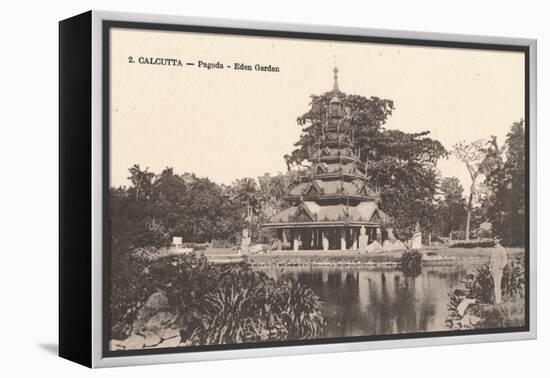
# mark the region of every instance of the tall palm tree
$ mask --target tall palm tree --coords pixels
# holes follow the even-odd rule
[[[233,198],[241,201],[245,204],[247,209],[246,214],[245,220],[251,229],[252,224],[253,216],[258,204],[258,191],[255,179],[249,178],[244,178],[242,179],[237,179],[235,183],[235,188],[236,192]]]

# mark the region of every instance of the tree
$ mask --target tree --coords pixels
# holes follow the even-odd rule
[[[396,231],[405,238],[411,237],[418,222],[424,231],[433,232],[435,220],[435,197],[437,193],[438,175],[436,163],[439,158],[446,156],[446,152],[440,143],[427,137],[428,132],[418,133],[406,133],[396,130],[383,130],[376,139],[376,143],[370,142],[371,146],[369,152],[365,151],[361,156],[370,155],[368,162],[368,174],[371,182],[380,192],[382,209],[393,217]],[[363,141],[359,138],[358,147],[363,148]]]
[[[506,147],[506,159],[505,168],[507,180],[506,185],[510,192],[510,196],[512,200],[508,202],[510,206],[507,221],[508,225],[507,229],[509,237],[508,242],[514,245],[524,245],[525,239],[525,137],[524,120],[512,124],[511,131],[507,134]]]
[[[246,212],[244,216],[244,220],[248,227],[250,232],[251,232],[254,226],[259,209],[260,202],[258,188],[256,182],[253,178],[244,178],[242,179],[238,179],[233,183],[234,193],[232,199],[239,201],[246,207]]]
[[[453,148],[453,153],[459,160],[465,164],[471,179],[470,191],[467,206],[467,213],[465,233],[466,240],[470,240],[470,226],[473,201],[476,191],[476,184],[478,177],[489,170],[493,164],[493,160],[489,151],[489,146],[491,142],[487,142],[486,140],[481,139],[470,143],[462,142],[457,143]]]
[[[131,176],[127,178],[132,182],[135,194],[136,200],[142,196],[146,198],[151,194],[152,185],[152,181],[154,177],[154,173],[148,172],[148,168],[142,171],[139,164],[135,164],[129,169],[130,175]]]
[[[524,120],[512,124],[506,140],[504,152],[495,145],[491,150],[492,156],[496,162],[487,173],[485,183],[489,190],[489,195],[487,195],[483,203],[487,216],[493,225],[494,231],[503,238],[503,244],[522,246],[525,241],[525,140]]]
[[[205,178],[201,178],[189,173],[175,175],[172,168],[167,168],[157,175],[152,172],[144,171],[136,164],[130,168],[130,187],[111,188],[110,202],[111,214],[111,248],[114,263],[119,263],[123,266],[130,251],[139,247],[160,247],[168,245],[172,236],[182,236],[186,242],[208,242],[213,239],[234,240],[236,235],[242,228],[243,222],[242,215],[246,210],[242,203],[231,198],[232,192],[228,187],[216,184]]]
[[[271,201],[274,205],[278,206],[282,205],[284,197],[289,189],[290,184],[294,178],[293,172],[288,172],[284,174],[280,173],[276,176],[272,176],[266,172],[262,177],[258,177],[259,189],[266,201]]]
[[[463,192],[463,188],[457,177],[446,177],[441,180],[440,189],[440,193],[441,197],[438,201],[436,210],[437,228],[438,234],[442,236],[448,236],[453,231],[460,230],[464,225],[466,218],[467,210]]]
[[[376,97],[369,98],[337,92],[340,100],[346,109],[353,132],[356,154],[365,165],[370,185],[380,190],[381,208],[393,218],[395,231],[404,239],[411,236],[418,221],[425,230],[431,230],[434,220],[433,208],[437,185],[437,171],[435,166],[439,158],[447,156],[447,152],[439,142],[428,137],[429,132],[407,133],[397,130],[384,130],[383,125],[394,110],[393,101]],[[296,149],[285,158],[289,166],[302,166],[314,149],[317,137],[320,133],[327,107],[335,92],[328,92],[321,95],[312,95],[310,110],[298,118],[298,124],[302,129],[302,134],[295,144]]]

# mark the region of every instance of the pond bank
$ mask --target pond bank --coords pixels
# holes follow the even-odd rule
[[[267,253],[248,255],[247,260],[250,265],[258,267],[273,266],[354,266],[378,268],[394,268],[399,267],[403,251],[364,254],[354,251],[272,251]],[[453,265],[488,259],[490,258],[491,248],[474,248],[470,249],[460,248],[427,248],[419,251],[423,254],[422,262],[423,266]],[[507,248],[509,258],[520,256],[524,255],[524,248]]]

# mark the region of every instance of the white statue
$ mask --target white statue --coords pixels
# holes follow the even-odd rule
[[[495,246],[491,249],[491,270],[493,275],[494,285],[495,303],[500,304],[502,300],[502,291],[501,286],[503,274],[504,269],[507,264],[508,257],[505,248],[501,246],[500,241],[497,237]]]

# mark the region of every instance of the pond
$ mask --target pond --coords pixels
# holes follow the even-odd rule
[[[273,278],[284,277],[291,277],[314,290],[323,302],[323,315],[327,323],[322,337],[336,337],[378,335],[396,333],[407,333],[448,330],[445,324],[447,315],[448,293],[450,288],[457,286],[470,268],[459,264],[450,266],[423,267],[421,274],[416,277],[406,276],[400,270],[338,267],[266,267],[260,269]]]

